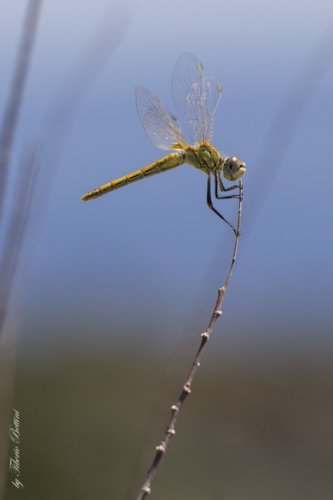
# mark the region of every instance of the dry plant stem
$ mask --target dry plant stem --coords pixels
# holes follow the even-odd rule
[[[175,435],[175,429],[178,417],[185,401],[187,397],[191,392],[192,383],[200,365],[200,361],[204,351],[218,318],[222,315],[222,303],[233,272],[238,250],[240,235],[242,209],[243,191],[242,183],[240,180],[239,187],[240,196],[238,208],[237,233],[234,245],[232,257],[228,273],[225,281],[222,287],[218,289],[217,299],[206,331],[201,334],[201,339],[199,347],[196,353],[185,383],[183,386],[177,401],[171,407],[171,414],[162,440],[156,448],[156,452],[152,463],[148,471],[142,487],[136,499],[141,500],[151,493],[151,484],[157,472],[160,462],[166,451],[171,438]]]

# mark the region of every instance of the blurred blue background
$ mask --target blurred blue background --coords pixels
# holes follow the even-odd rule
[[[235,154],[247,162],[242,233],[238,262],[224,305],[224,314],[212,339],[209,363],[221,364],[253,362],[272,363],[286,359],[331,360],[333,312],[331,305],[332,288],[333,76],[333,5],[329,0],[265,2],[261,0],[138,2],[124,0],[113,5],[108,1],[83,2],[44,2],[18,129],[11,174],[13,184],[24,151],[37,142],[43,145],[40,174],[35,195],[29,236],[17,283],[23,311],[23,327],[19,345],[21,356],[48,363],[56,346],[66,351],[132,353],[141,347],[168,363],[186,363],[208,321],[218,289],[225,277],[233,246],[232,232],[206,207],[206,179],[202,173],[186,165],[84,204],[79,199],[84,192],[150,163],[164,155],[151,144],[137,117],[134,96],[135,85],[143,85],[158,95],[167,109],[174,113],[170,84],[174,62],[183,52],[190,51],[204,63],[206,74],[214,76],[222,83],[223,93],[217,117],[213,144],[226,155]],[[0,6],[0,115],[6,104],[24,13],[25,4],[3,1]],[[238,205],[232,201],[219,202],[219,209],[235,220]]]
[[[247,162],[243,227],[239,261],[229,295],[223,324],[224,340],[217,339],[215,348],[231,343],[236,351],[250,348],[256,353],[265,346],[294,342],[326,350],[333,312],[329,306],[332,270],[331,192],[332,168],[332,52],[333,8],[329,2],[302,3],[230,2],[130,3],[112,6],[103,1],[83,4],[72,2],[44,3],[15,149],[16,159],[33,142],[43,140],[45,150],[34,210],[39,221],[25,275],[27,309],[32,320],[46,318],[51,325],[65,316],[72,326],[106,324],[109,338],[120,329],[137,339],[131,325],[154,325],[154,343],[168,342],[171,336],[179,337],[194,324],[206,321],[217,287],[224,277],[233,236],[205,206],[205,176],[185,166],[84,205],[80,200],[81,193],[153,161],[164,154],[151,145],[137,118],[133,89],[140,83],[158,94],[163,104],[174,113],[169,81],[176,58],[185,51],[191,51],[204,62],[207,74],[216,76],[223,84],[223,97],[217,114],[214,145],[225,154],[236,154]],[[1,64],[2,70],[1,110],[6,99],[24,9],[9,2],[1,3]],[[316,64],[321,55],[326,68],[313,91],[302,101],[297,126],[290,128],[289,120],[293,120],[293,102],[297,107],[298,91],[286,105],[286,96],[300,84],[299,93],[303,92],[302,86],[319,71]],[[236,213],[234,202],[223,202],[225,213]],[[250,330],[252,324],[265,338],[256,339]],[[287,112],[273,128],[282,107]],[[50,333],[44,332],[43,341],[49,341]]]

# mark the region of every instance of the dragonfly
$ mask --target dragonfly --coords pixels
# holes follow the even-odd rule
[[[224,156],[211,144],[214,128],[215,116],[222,92],[222,85],[213,77],[206,77],[202,63],[193,55],[185,52],[177,61],[174,68],[171,84],[175,106],[179,114],[180,122],[162,106],[159,99],[149,91],[142,87],[138,87],[135,91],[137,111],[143,127],[154,145],[161,149],[172,152],[151,164],[105,184],[84,194],[81,199],[85,201],[97,198],[105,194],[150,176],[173,169],[183,164],[187,164],[201,171],[207,175],[207,206],[237,234],[235,227],[214,207],[212,200],[212,179],[214,183],[214,194],[216,199],[231,199],[240,197],[240,191],[236,194],[224,194],[240,188],[239,184],[235,184],[225,187],[222,177],[229,181],[236,181],[246,172],[246,164],[236,156]]]

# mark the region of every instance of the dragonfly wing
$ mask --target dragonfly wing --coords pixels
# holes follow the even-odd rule
[[[143,127],[154,144],[158,147],[165,150],[182,149],[187,143],[180,129],[177,119],[169,114],[162,106],[158,98],[142,87],[138,87],[135,92],[137,109]]]
[[[215,115],[219,100],[221,96],[222,88],[215,78],[211,77],[207,78],[204,73],[203,65],[191,54],[185,52],[178,60],[175,65],[172,80],[172,90],[175,103],[181,119],[191,139],[195,143],[206,141],[210,142],[212,138],[214,127]]]

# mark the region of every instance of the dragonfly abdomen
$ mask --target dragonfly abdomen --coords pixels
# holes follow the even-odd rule
[[[172,153],[149,165],[103,185],[98,188],[91,191],[82,196],[81,200],[86,201],[99,197],[109,192],[122,187],[149,176],[154,175],[169,170],[178,166],[185,162],[185,154],[180,152]]]
[[[169,170],[178,166],[185,162],[185,154],[178,152],[176,153],[172,153],[143,168],[125,177],[129,177],[134,174],[140,172],[142,175],[142,177],[145,177]]]

